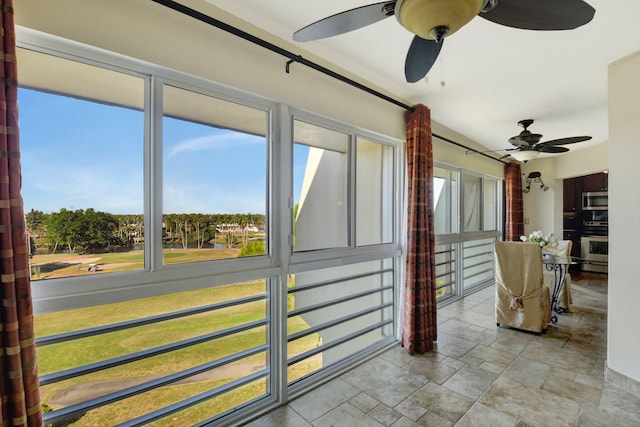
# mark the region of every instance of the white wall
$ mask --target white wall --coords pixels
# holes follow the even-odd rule
[[[577,150],[573,150],[568,153],[554,157],[555,161],[556,178],[561,179],[592,174],[601,172],[609,168],[609,146],[608,142],[603,142],[584,149]]]
[[[611,64],[609,68],[609,127],[610,131],[609,162],[609,295],[607,363],[609,368],[630,378],[640,382],[640,341],[637,334],[640,329],[640,312],[637,307],[640,300],[640,286],[638,286],[639,264],[637,241],[640,241],[640,230],[637,216],[640,211],[640,199],[634,192],[634,184],[640,182],[640,169],[637,164],[640,156],[640,52]]]
[[[562,181],[559,186],[554,180],[555,172],[554,158],[543,158],[530,161],[521,166],[522,172],[525,176],[532,172],[540,172],[542,181],[550,189],[544,192],[540,187],[540,183],[532,182],[529,193],[523,193],[523,202],[525,225],[525,234],[528,234],[535,230],[539,230],[546,234],[553,232],[558,239],[562,239],[562,227],[558,228],[554,221],[554,214],[558,209],[563,210],[561,203],[559,209],[554,196],[562,193]],[[526,183],[523,176],[523,190],[525,189]]]

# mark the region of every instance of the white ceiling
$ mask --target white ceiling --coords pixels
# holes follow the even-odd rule
[[[406,83],[404,76],[404,59],[413,36],[392,17],[353,32],[326,39],[298,44],[303,48],[413,103],[423,103],[432,109],[432,119],[492,149],[509,148],[508,138],[519,133],[518,121],[527,118],[536,120],[529,130],[544,135],[542,141],[578,135],[592,135],[594,140],[572,145],[567,148],[578,149],[608,140],[607,89],[607,68],[610,63],[640,50],[640,0],[586,0],[596,11],[594,19],[583,27],[569,31],[540,32],[515,29],[499,25],[477,17],[445,41],[440,56],[425,80],[414,84]],[[208,0],[213,4],[289,42],[293,32],[314,21],[345,10],[382,1],[348,0],[332,2],[320,0]]]

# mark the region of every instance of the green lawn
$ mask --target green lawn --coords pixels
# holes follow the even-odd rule
[[[42,280],[67,277],[101,274],[111,272],[133,270],[140,270],[144,268],[144,252],[140,249],[130,251],[91,254],[67,254],[63,253],[51,254],[36,254],[31,258],[32,274],[32,280]],[[164,249],[164,264],[173,264],[206,261],[235,258],[239,256],[241,249],[237,248],[225,249]],[[89,264],[96,264],[98,268],[97,272],[88,271]]]
[[[265,301],[259,301],[217,311],[78,340],[38,348],[39,373],[42,375],[103,360],[197,336],[264,318],[266,314]],[[40,337],[165,313],[265,293],[266,281],[252,282],[216,287],[106,305],[35,316],[36,336]],[[55,397],[63,392],[73,393],[83,384],[96,384],[129,379],[146,379],[180,371],[265,343],[267,339],[267,328],[259,327],[252,330],[206,343],[88,375],[41,387],[42,400],[56,410]],[[267,355],[263,353],[241,360],[244,364],[228,377],[204,379],[195,383],[169,386],[90,412],[72,425],[111,425],[170,404],[216,386],[227,383],[267,364]],[[177,425],[189,425],[259,396],[265,393],[265,381],[257,382],[189,410],[179,416]],[[318,340],[317,333],[289,344],[290,353],[300,353],[316,347]],[[296,378],[318,369],[320,361],[294,367],[289,376]],[[300,317],[289,320],[289,333],[309,328]],[[105,254],[110,262],[131,259],[122,254]],[[289,296],[289,305],[293,305],[293,296]]]

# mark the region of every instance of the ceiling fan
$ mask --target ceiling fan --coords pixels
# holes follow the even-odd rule
[[[506,149],[506,151],[511,152],[500,159],[510,156],[519,161],[526,162],[536,157],[541,153],[563,153],[570,150],[562,145],[566,145],[590,140],[592,136],[579,136],[563,138],[540,142],[542,135],[533,133],[527,129],[534,123],[534,119],[526,119],[518,122],[519,126],[523,127],[523,130],[517,135],[508,140],[515,148]]]
[[[534,30],[564,30],[573,29],[590,22],[594,15],[595,9],[582,0],[399,0],[381,2],[352,9],[324,18],[306,26],[293,34],[293,39],[300,42],[316,40],[341,34],[364,27],[395,15],[399,23],[415,35],[405,59],[405,75],[407,82],[413,83],[418,81],[426,75],[437,59],[445,38],[453,34],[477,15],[495,23],[515,28]]]

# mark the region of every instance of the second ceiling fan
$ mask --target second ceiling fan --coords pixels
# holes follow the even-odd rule
[[[344,33],[364,27],[395,15],[400,24],[415,35],[405,59],[405,75],[407,82],[414,83],[426,76],[438,57],[445,38],[453,34],[477,15],[495,23],[515,28],[534,30],[567,30],[576,28],[591,21],[596,10],[582,0],[398,0],[381,2],[352,9],[319,20],[293,33],[293,40],[302,42],[316,40]]]
[[[532,125],[535,120],[529,119],[518,121],[518,123],[523,129],[519,134],[509,139],[509,142],[515,147],[504,150],[510,153],[502,157],[503,158],[510,156],[519,161],[526,162],[536,157],[541,153],[563,153],[570,150],[562,146],[566,145],[590,140],[592,136],[578,136],[562,138],[541,142],[540,141],[544,135],[533,133],[527,129]]]

